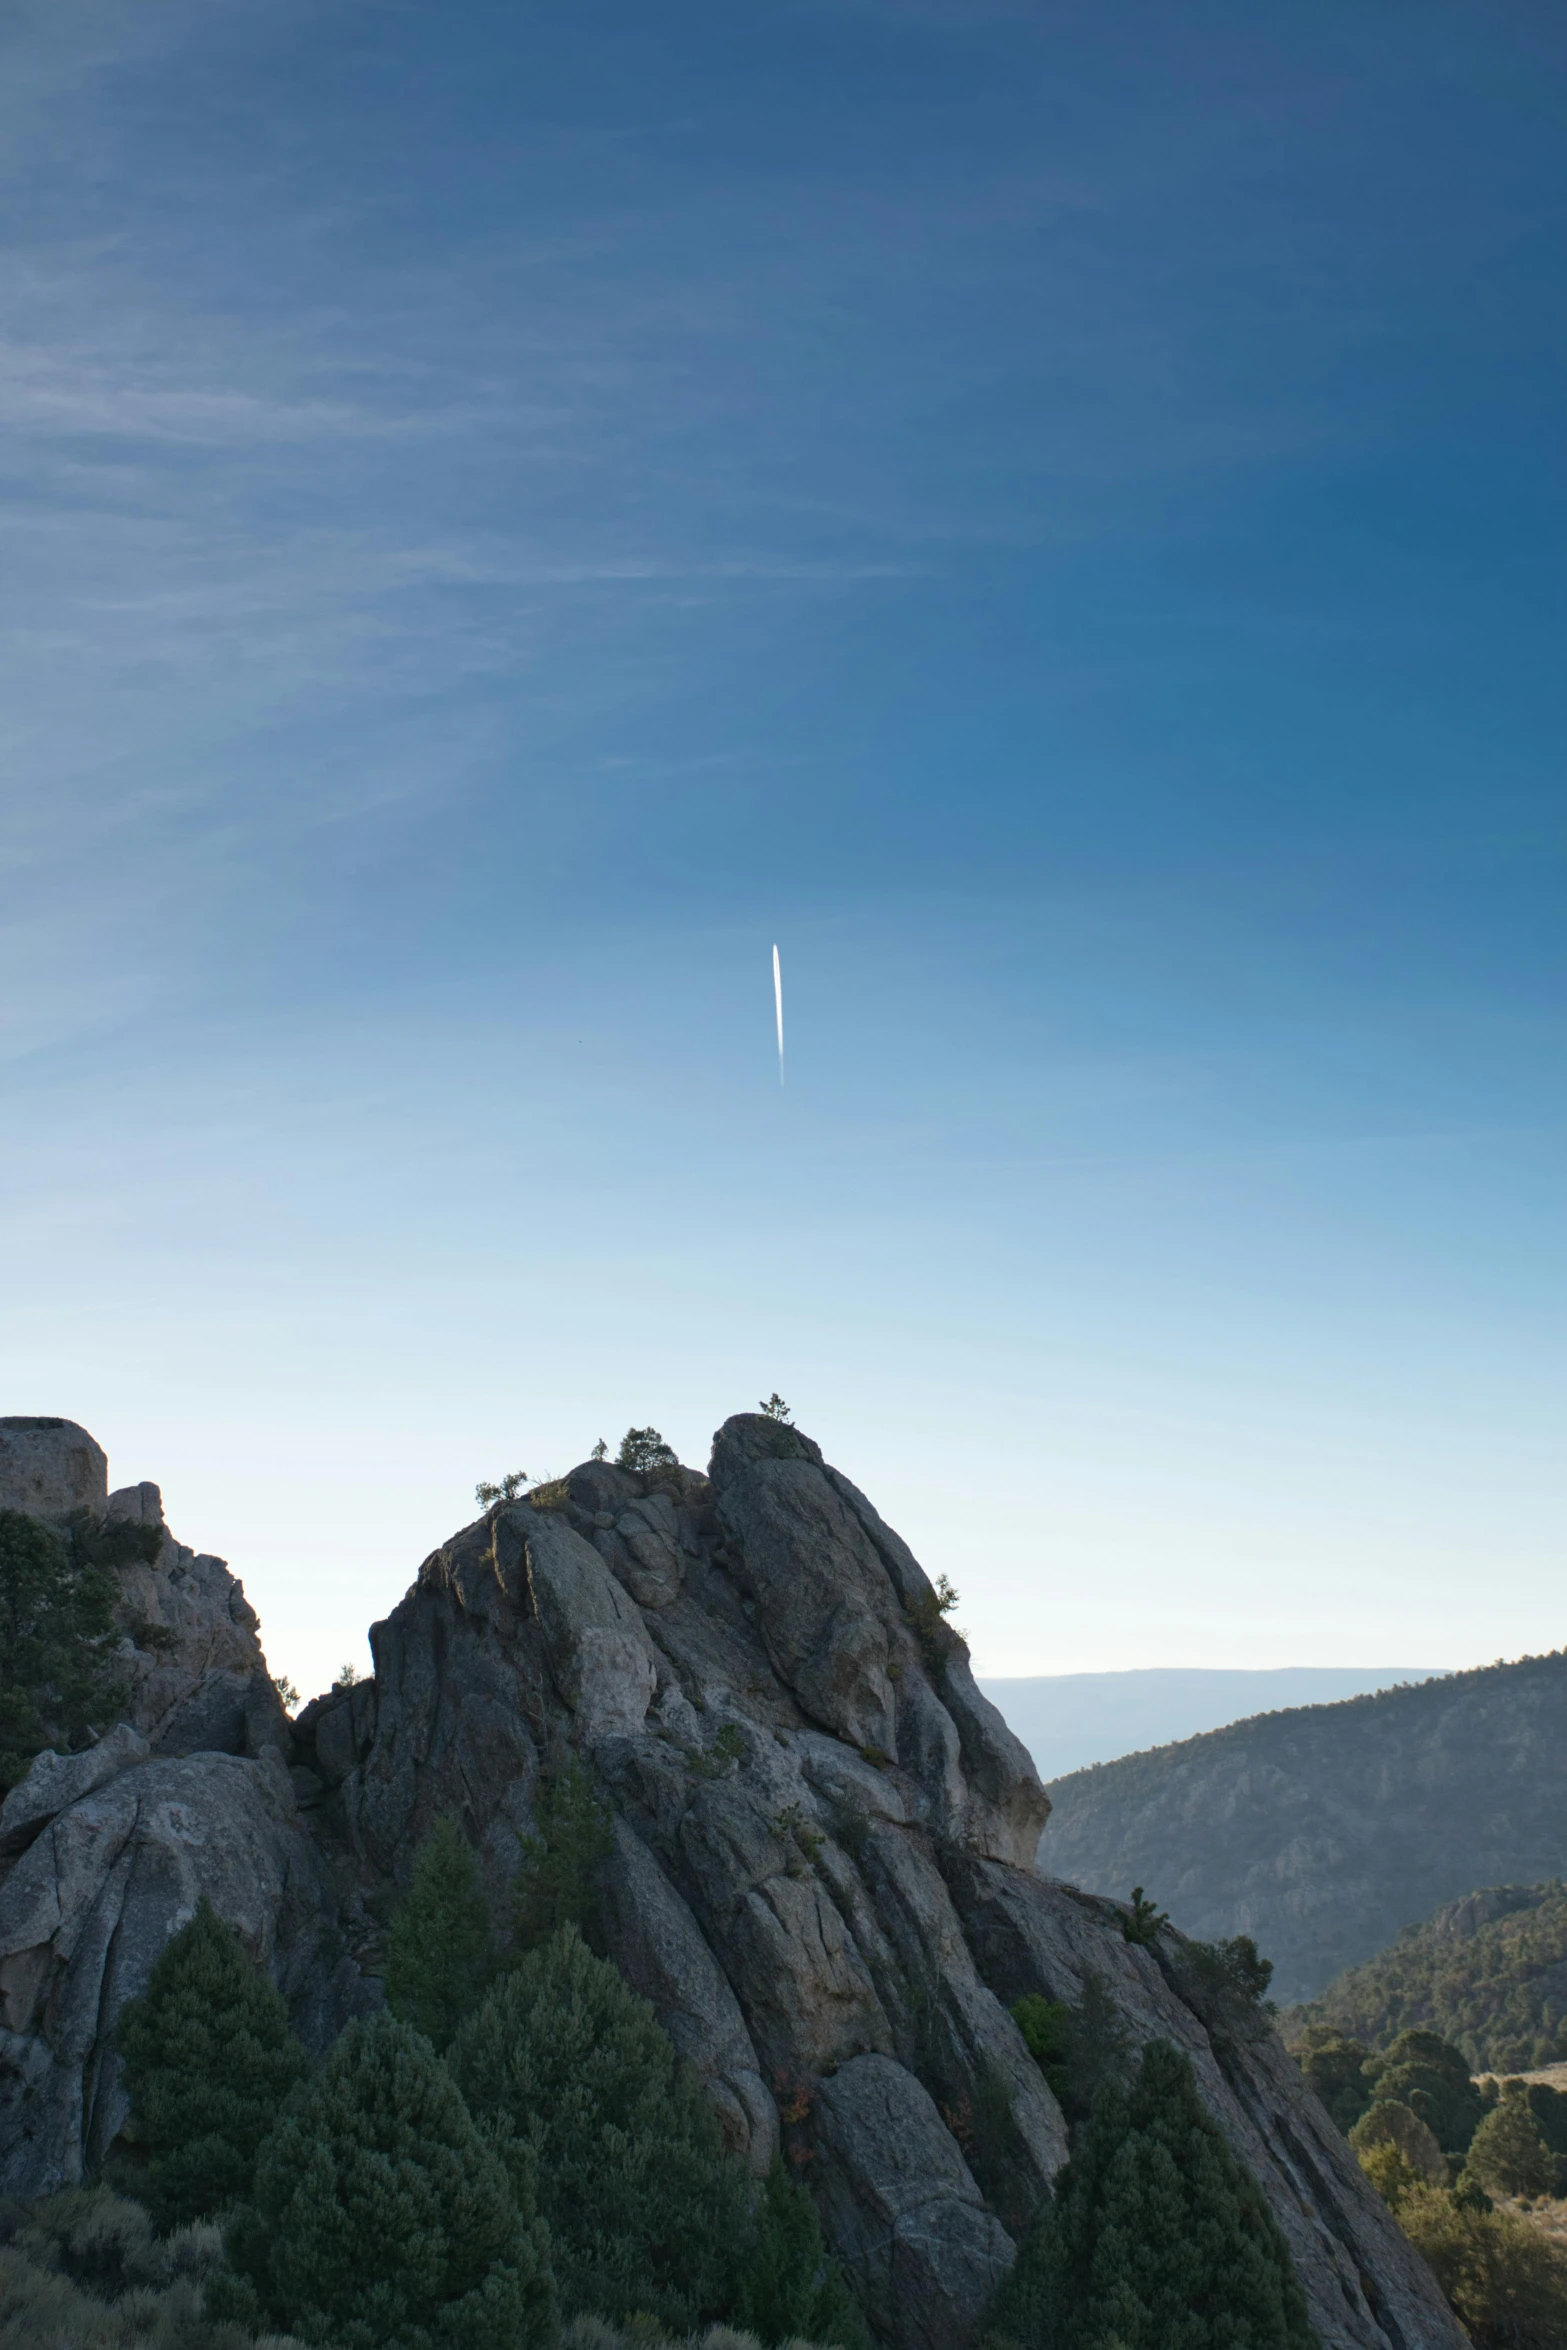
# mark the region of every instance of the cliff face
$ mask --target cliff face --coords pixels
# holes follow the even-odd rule
[[[643,1479],[600,1465],[574,1471],[553,1507],[499,1506],[428,1559],[406,1601],[372,1632],[376,1682],[312,1706],[300,1725],[317,1781],[315,1818],[368,1872],[405,1875],[419,1837],[443,1811],[459,1816],[500,1886],[515,1867],[542,1766],[563,1745],[586,1756],[616,1811],[605,1920],[609,1951],[710,2087],[733,2144],[760,2168],[784,2134],[881,2334],[901,2350],[951,2350],[969,2341],[1027,2214],[1066,2153],[1065,2124],[1007,2009],[1030,1990],[1077,2003],[1088,1970],[1106,1980],[1133,2045],[1164,2034],[1189,2049],[1210,2106],[1261,2183],[1290,2242],[1324,2343],[1406,2349],[1461,2341],[1434,2288],[1266,2025],[1204,2011],[1176,1936],[1154,1953],[1126,1943],[1118,1907],[1046,1883],[1030,1864],[1046,1803],[1029,1758],[976,1688],[921,1568],[861,1494],[794,1431],[746,1416],[719,1431],[710,1475]]]
[[[1054,1812],[1038,1851],[1046,1872],[1098,1891],[1147,1884],[1185,1932],[1212,1940],[1248,1932],[1275,1963],[1274,1991],[1284,2001],[1311,1999],[1339,1972],[1385,1948],[1401,1930],[1481,1886],[1542,1881],[1567,1872],[1567,1652],[1455,1675],[1340,1703],[1272,1714],[1074,1774],[1053,1784]]]
[[[292,1729],[267,1673],[255,1616],[223,1560],[176,1543],[164,1524],[159,1488],[147,1482],[108,1492],[105,1456],[86,1431],[64,1420],[0,1420],[0,1508],[20,1508],[59,1527],[81,1512],[95,1525],[145,1528],[144,1555],[118,1569],[116,1672],[127,1693],[126,1718],[83,1754],[41,1756],[0,1808],[0,2194],[34,2197],[73,2183],[102,2160],[128,2117],[112,2043],[118,2009],[143,1988],[156,1958],[205,1893],[288,1994],[299,2029],[322,2046],[368,1993],[343,1951],[328,1867],[302,1822],[287,1768]]]
[[[1262,2018],[1214,2001],[1178,1935],[1149,1950],[1126,1943],[1117,1906],[1045,1881],[1031,1863],[1047,1804],[1027,1755],[976,1688],[922,1569],[861,1494],[792,1429],[744,1416],[719,1431],[709,1478],[681,1470],[646,1478],[590,1463],[538,1500],[499,1505],[428,1559],[407,1598],[372,1633],[375,1681],[319,1699],[294,1724],[291,1775],[273,1752],[162,1762],[133,1749],[38,1766],[5,1807],[21,1856],[0,1888],[0,1971],[30,2019],[0,2053],[56,2127],[77,2082],[78,2159],[101,2148],[115,2125],[107,2028],[146,1964],[97,1969],[94,2016],[65,1989],[93,1930],[50,1925],[50,1886],[91,1879],[85,1806],[119,1803],[117,1818],[196,1824],[163,1866],[180,1887],[144,1938],[148,1947],[207,1889],[323,2033],[372,1983],[376,1939],[365,1897],[407,1877],[420,1838],[442,1813],[459,1819],[501,1894],[518,1862],[543,1773],[567,1750],[580,1755],[613,1807],[614,1852],[603,1873],[605,1943],[710,2090],[732,2146],[760,2170],[781,2142],[813,2190],[881,2337],[896,2350],[962,2350],[1068,2144],[1062,2115],[1007,2011],[1027,1991],[1078,2002],[1090,1971],[1104,1980],[1131,2045],[1164,2035],[1189,2050],[1209,2106],[1261,2183],[1292,2249],[1323,2343],[1365,2350],[1458,2350],[1462,2335]],[[0,2109],[0,2144],[15,2133],[16,2102]],[[172,1768],[195,1776],[176,1790],[153,1777]],[[93,1899],[112,1900],[113,1859]]]

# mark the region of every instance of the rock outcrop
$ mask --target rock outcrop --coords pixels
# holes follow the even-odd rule
[[[707,2088],[731,2146],[760,2172],[780,2150],[805,2180],[888,2350],[965,2350],[1069,2147],[1066,2120],[1009,2012],[1030,1991],[1079,2004],[1091,1974],[1104,1985],[1131,2045],[1164,2035],[1190,2052],[1207,2105],[1261,2185],[1290,2243],[1325,2350],[1461,2350],[1461,2332],[1262,2017],[1222,1991],[1173,1931],[1148,1950],[1125,1940],[1121,1908],[1041,1878],[1032,1857],[1049,1805],[1027,1754],[977,1688],[933,1587],[906,1546],[806,1437],[764,1416],[740,1416],[718,1432],[709,1475],[585,1465],[530,1499],[500,1502],[427,1558],[406,1598],[372,1632],[374,1681],[328,1692],[275,1739],[212,1701],[225,1752],[179,1752],[195,1695],[256,1670],[253,1621],[210,1562],[161,1542],[135,1604],[178,1633],[162,1653],[202,1668],[183,1699],[139,1683],[138,1718],[86,1755],[39,1760],[0,1818],[0,1974],[9,2036],[0,2041],[0,2133],[10,2180],[32,2191],[99,2157],[123,2121],[108,2051],[113,2014],[201,1891],[240,1928],[318,2043],[349,2008],[375,1997],[376,1918],[438,1817],[459,1821],[501,1901],[537,1826],[541,1783],[576,1755],[610,1808],[614,1849],[602,1869],[602,1942]],[[144,1527],[157,1497],[136,1487]]]
[[[1463,2339],[1418,2263],[1262,2018],[1215,2005],[1173,1933],[1152,1953],[1124,1940],[1121,1908],[1044,1881],[1031,1864],[1048,1803],[1026,1753],[978,1690],[926,1574],[868,1501],[791,1427],[745,1415],[718,1432],[709,1476],[586,1465],[535,1499],[499,1504],[427,1559],[409,1596],[371,1633],[375,1683],[333,1693],[300,1716],[300,1782],[339,1873],[405,1880],[420,1838],[443,1813],[459,1819],[501,1893],[531,1831],[540,1778],[569,1750],[582,1757],[614,1811],[614,1854],[604,1870],[603,1940],[708,2087],[731,2143],[760,2170],[781,2143],[812,2189],[880,2336],[899,2350],[963,2350],[1067,2149],[1067,2125],[1008,2010],[1027,1991],[1077,2002],[1090,1969],[1108,1985],[1132,2044],[1163,2034],[1191,2052],[1207,2104],[1261,2184],[1290,2242],[1323,2344],[1359,2350],[1456,2350]]]
[[[337,1896],[319,1847],[303,1824],[288,1769],[292,1728],[267,1672],[255,1616],[223,1561],[176,1543],[165,1528],[158,1486],[146,1482],[109,1494],[103,1451],[72,1422],[11,1419],[0,1423],[0,1504],[84,1533],[111,1557],[120,1639],[115,1661],[128,1717],[80,1754],[41,1754],[0,1806],[0,2193],[31,2198],[74,2183],[100,2163],[127,2119],[113,2039],[119,2008],[142,1989],[157,1956],[205,1895],[285,1992],[302,2036],[320,2046],[374,1993],[348,1959],[337,1926]],[[102,1538],[130,1527],[146,1538],[131,1547]]]
[[[54,1525],[66,1522],[78,1509],[101,1514],[107,1499],[107,1457],[89,1433],[74,1422],[52,1417],[0,1416],[0,1509],[15,1509]]]

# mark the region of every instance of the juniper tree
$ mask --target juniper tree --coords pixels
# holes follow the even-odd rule
[[[775,2160],[764,2184],[755,2219],[755,2229],[733,2313],[734,2322],[769,2346],[804,2341],[840,2350],[871,2350],[865,2321],[839,2263],[828,2254],[813,2200],[804,2186],[789,2179],[781,2161]]]
[[[644,2002],[567,1926],[495,1984],[477,2014],[458,2031],[447,2060],[477,2119],[535,2170],[564,2313],[619,2319],[644,2311],[676,2333],[729,2313],[749,2229],[749,2185],[739,2164],[725,2154],[713,2110]]]
[[[388,1936],[384,1980],[387,2001],[394,2013],[424,2033],[440,2051],[482,1997],[490,1970],[490,1918],[474,1854],[452,1819],[440,1819],[416,1853],[408,1894],[395,1914]]]
[[[307,2056],[290,2031],[285,2001],[204,1897],[190,1922],[171,1940],[155,1964],[144,1993],[120,2012],[118,2037],[133,2114],[151,2158],[143,2196],[161,2228],[169,2228],[220,2210],[248,2194],[258,2148],[276,2119],[279,2107],[307,2069]]]
[[[1482,2120],[1469,2146],[1464,2175],[1486,2189],[1506,2196],[1527,2197],[1552,2194],[1556,2183],[1557,2163],[1537,2118],[1521,2089],[1512,2089]]]
[[[1375,2099],[1394,2099],[1408,2106],[1433,2132],[1443,2150],[1462,2154],[1469,2144],[1486,2108],[1472,2078],[1469,2061],[1458,2048],[1430,2030],[1414,2029],[1402,2033],[1382,2056],[1369,2061],[1366,2069]]]
[[[1170,2043],[1155,2041],[1146,2048],[1130,2095],[1113,2083],[1102,2089],[1054,2194],[1029,2231],[996,2312],[997,2333],[1020,2350],[1094,2350],[1113,2340],[1121,2350],[1312,2350],[1314,2341],[1286,2245],[1254,2181],[1242,2171],[1199,2101],[1191,2065]]]
[[[259,2150],[252,2198],[227,2232],[231,2276],[208,2296],[217,2313],[286,2326],[306,2341],[351,2350],[544,2350],[557,2333],[546,2231],[526,2202],[526,2165],[508,2166],[476,2126],[454,2081],[425,2037],[387,2011],[351,2023]]]

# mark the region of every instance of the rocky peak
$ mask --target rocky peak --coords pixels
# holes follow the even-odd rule
[[[1048,1805],[1028,1755],[979,1691],[936,1589],[902,1540],[808,1437],[763,1415],[740,1415],[718,1431],[707,1476],[678,1466],[642,1474],[594,1461],[521,1500],[500,1501],[428,1557],[403,1601],[371,1631],[374,1679],[318,1698],[290,1728],[292,1763],[213,1752],[161,1763],[131,1727],[112,1758],[42,1758],[0,1817],[0,1976],[0,2135],[33,2132],[0,2181],[60,2180],[114,2135],[113,2015],[201,1889],[241,1927],[317,2039],[376,1988],[376,1924],[435,1820],[455,1818],[479,1854],[500,1904],[536,1826],[540,1779],[569,1751],[581,1759],[611,1811],[614,1852],[602,1870],[602,1943],[704,2084],[735,2152],[761,2171],[781,2148],[812,2192],[888,2350],[968,2350],[1029,2217],[1067,2155],[1067,2124],[1009,2009],[1029,1992],[1078,2004],[1097,1977],[1132,2048],[1161,2036],[1189,2053],[1205,2100],[1275,2210],[1327,2350],[1462,2350],[1436,2289],[1261,2016],[1232,2012],[1171,1931],[1149,1949],[1126,1939],[1124,1908],[1043,1879],[1032,1858]],[[94,1920],[122,1913],[126,1883],[147,1888],[123,1966]]]
[[[301,1719],[316,1820],[340,1871],[405,1881],[420,1838],[441,1814],[458,1818],[502,1893],[532,1832],[539,1775],[567,1748],[582,1757],[613,1810],[614,1854],[604,1873],[604,1945],[707,2086],[733,2147],[760,2170],[781,2146],[812,2189],[881,2337],[897,2350],[962,2350],[1068,2146],[1065,2122],[1008,2009],[1028,1991],[1077,2003],[1090,1973],[1108,1985],[1132,2044],[1167,2036],[1191,2054],[1206,2100],[1263,2187],[1292,2247],[1324,2343],[1366,2350],[1456,2350],[1460,2339],[1433,2287],[1266,2025],[1209,2015],[1174,1936],[1158,1954],[1126,1942],[1121,1908],[1048,1883],[1032,1864],[1048,1804],[1028,1755],[980,1692],[929,1578],[903,1541],[806,1435],[761,1415],[740,1415],[717,1432],[708,1477],[681,1467],[642,1475],[591,1462],[523,1500],[499,1503],[427,1558],[404,1602],[371,1631],[375,1685],[335,1693]]]

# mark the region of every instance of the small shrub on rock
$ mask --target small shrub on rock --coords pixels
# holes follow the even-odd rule
[[[144,1993],[121,2011],[118,2036],[133,2113],[150,2157],[144,2191],[158,2225],[167,2228],[210,2215],[248,2195],[257,2151],[285,2098],[306,2071],[308,2059],[290,2031],[285,2004],[234,1933],[203,1898],[189,1924],[173,1937],[155,1964]]]
[[[566,1927],[499,1981],[454,2041],[447,2060],[478,2121],[537,2176],[539,2206],[548,2223],[563,2311],[625,2323],[641,2312],[676,2332],[729,2314],[750,2229],[749,2184],[738,2163],[725,2155],[712,2105],[682,2067],[650,2008]]]
[[[454,2081],[426,2038],[388,2012],[350,2024],[306,2088],[294,2097],[260,2150],[251,2205],[238,2212],[227,2233],[231,2276],[211,2297],[221,2314],[288,2325],[307,2342],[348,2350],[543,2350],[557,2333],[546,2232],[518,2195],[526,2174],[508,2167],[479,2131]]]

